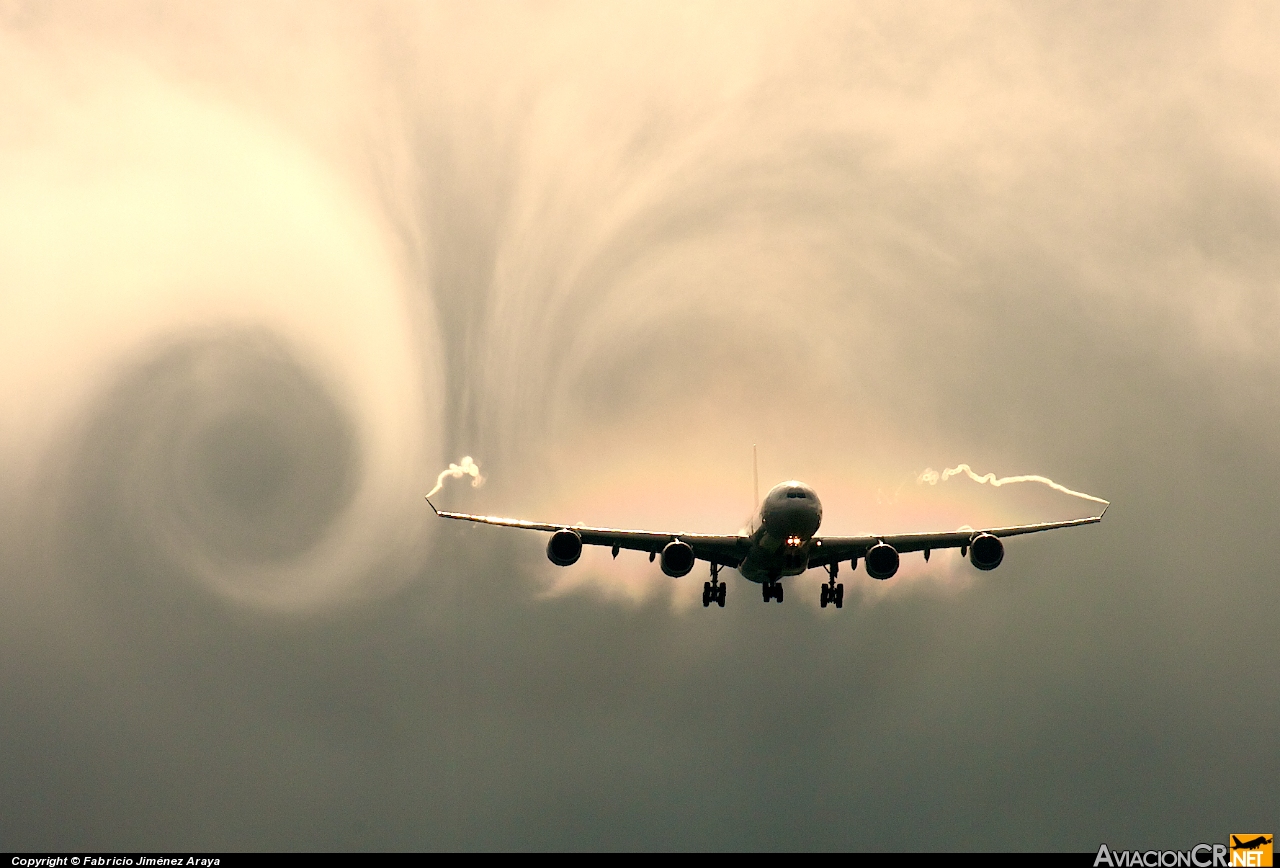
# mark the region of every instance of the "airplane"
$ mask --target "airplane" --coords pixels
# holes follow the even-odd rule
[[[551,562],[564,568],[578,561],[584,544],[611,547],[614,559],[621,549],[648,551],[650,563],[657,558],[662,572],[675,579],[689,574],[698,560],[710,562],[710,581],[704,583],[702,603],[707,608],[713,602],[723,609],[728,588],[718,579],[722,567],[735,568],[745,579],[761,585],[763,602],[784,601],[783,578],[797,576],[811,568],[825,568],[829,578],[820,591],[820,606],[842,608],[844,585],[836,581],[841,563],[847,561],[854,570],[860,558],[872,579],[887,580],[898,571],[901,554],[920,551],[927,562],[933,549],[959,548],[977,570],[993,570],[1001,564],[1005,552],[1001,538],[1101,522],[1107,508],[1098,516],[1056,522],[944,532],[849,536],[818,536],[823,507],[813,488],[792,479],[774,486],[760,503],[747,532],[731,535],[633,530],[548,523],[438,510],[428,495],[427,501],[438,517],[552,533],[545,549]]]
[[[1267,844],[1272,843],[1272,838],[1262,835],[1248,841],[1241,842],[1238,837],[1233,835],[1232,838],[1232,849],[1258,849]]]

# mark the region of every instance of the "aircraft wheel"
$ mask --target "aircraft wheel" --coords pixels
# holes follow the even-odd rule
[[[702,597],[702,602],[704,607],[708,607],[712,598],[712,594],[709,582],[705,582]]]
[[[844,589],[842,582],[835,587],[834,601],[837,608],[842,608]]]
[[[820,599],[821,608],[826,608],[830,601],[830,595],[828,586],[822,584],[821,588]]]
[[[780,583],[775,585],[775,598],[778,603],[783,603],[783,587]]]
[[[728,586],[721,584],[716,595],[716,601],[721,608],[725,606],[727,587]]]

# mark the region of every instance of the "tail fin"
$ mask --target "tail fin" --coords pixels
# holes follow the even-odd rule
[[[752,505],[753,510],[757,508],[760,503],[758,485],[758,465],[757,446],[753,443],[753,491],[754,499]]]

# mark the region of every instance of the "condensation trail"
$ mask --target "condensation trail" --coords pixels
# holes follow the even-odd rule
[[[443,487],[446,478],[460,478],[466,475],[473,477],[471,484],[473,488],[477,488],[484,484],[485,479],[480,473],[480,469],[470,456],[464,456],[459,464],[450,464],[448,468],[439,473],[434,488],[426,495],[427,499],[433,496]]]
[[[946,469],[940,474],[929,467],[920,475],[917,482],[935,485],[940,481],[945,481],[952,476],[964,474],[977,483],[990,484],[995,487],[1010,483],[1036,482],[1068,495],[1102,504],[1109,505],[1109,501],[1089,494],[1070,489],[1046,477],[1038,475],[1023,475],[997,478],[993,472],[979,476],[966,464],[961,464],[953,468]]]

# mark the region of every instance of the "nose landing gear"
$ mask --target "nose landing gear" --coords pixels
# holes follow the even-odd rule
[[[779,582],[773,581],[767,581],[762,584],[762,597],[764,602],[770,602],[773,598],[780,604],[783,600],[783,587]]]
[[[838,563],[833,563],[828,567],[829,577],[829,582],[821,586],[820,603],[822,608],[826,608],[829,603],[834,603],[837,608],[842,608],[844,589],[842,583],[836,584],[836,578],[838,571]]]
[[[704,607],[708,607],[713,602],[717,603],[719,607],[724,608],[727,586],[719,582],[718,575],[721,565],[713,563],[711,567],[711,580],[704,583],[702,601]]]

